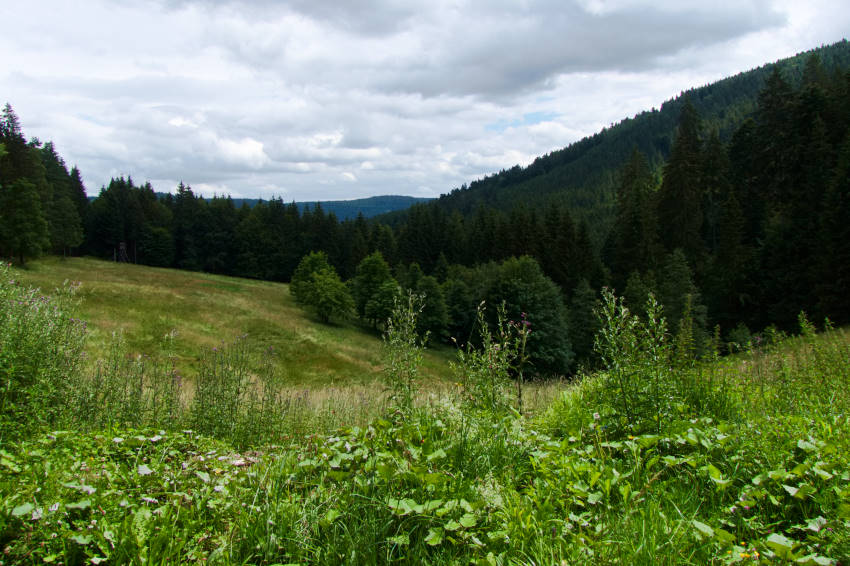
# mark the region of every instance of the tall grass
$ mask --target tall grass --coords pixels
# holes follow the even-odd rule
[[[86,323],[70,316],[69,312],[74,293],[74,286],[66,284],[50,298],[38,290],[22,285],[12,277],[10,265],[0,264],[0,441],[15,440],[31,428],[57,426],[67,414],[66,403],[72,395],[79,380],[83,360],[82,352]]]
[[[205,562],[212,564],[350,563],[504,564],[621,563],[724,564],[758,562],[843,565],[850,556],[848,373],[847,334],[828,329],[820,334],[802,318],[803,335],[721,360],[699,361],[684,355],[686,339],[670,339],[657,309],[648,308],[649,318],[636,318],[612,295],[606,296],[599,347],[610,367],[556,394],[556,400],[530,417],[517,410],[519,399],[509,387],[499,388],[495,403],[484,394],[494,374],[507,383],[522,356],[517,339],[496,334],[481,350],[466,350],[457,365],[466,382],[426,394],[420,392],[418,343],[405,338],[404,324],[390,325],[387,365],[409,403],[390,402],[378,383],[338,398],[335,391],[309,392],[285,387],[275,373],[274,351],[256,349],[245,339],[204,351],[195,380],[182,379],[175,365],[124,354],[119,344],[105,361],[64,374],[41,364],[3,366],[31,368],[42,378],[18,369],[16,384],[56,378],[65,403],[36,421],[6,421],[4,439],[16,434],[17,444],[0,447],[0,545],[8,562],[123,563]],[[79,329],[64,310],[49,299],[26,306],[37,314],[16,313],[16,323],[36,325],[2,336],[40,336],[40,324]],[[17,402],[40,411],[46,401],[29,396],[8,396]],[[415,322],[415,305],[404,303],[394,319]],[[54,347],[66,357],[78,334],[66,331],[67,346]]]

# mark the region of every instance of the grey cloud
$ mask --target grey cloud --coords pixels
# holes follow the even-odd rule
[[[509,95],[549,86],[551,80],[561,74],[588,71],[635,71],[650,68],[661,58],[685,49],[722,43],[755,31],[781,25],[784,17],[761,2],[721,11],[687,4],[673,10],[650,6],[628,8],[603,14],[592,14],[573,3],[541,3],[541,8],[500,17],[486,14],[466,20],[465,27],[458,26],[437,38],[428,62],[423,65],[424,58],[409,72],[401,71],[383,79],[380,87],[432,96],[443,94],[489,96]]]

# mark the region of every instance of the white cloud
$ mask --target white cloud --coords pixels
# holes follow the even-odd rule
[[[53,140],[68,163],[79,165],[91,195],[112,176],[130,174],[138,182],[150,179],[157,190],[172,190],[181,179],[204,194],[227,192],[245,197],[278,195],[297,200],[353,198],[377,194],[436,194],[566,145],[609,124],[656,105],[684,90],[820,44],[836,41],[850,28],[850,9],[839,1],[749,0],[684,3],[677,0],[545,0],[517,3],[506,0],[337,2],[328,0],[153,0],[146,3],[92,1],[74,4],[45,0],[36,4],[14,1],[15,24],[0,34],[0,103],[11,102],[27,135]]]

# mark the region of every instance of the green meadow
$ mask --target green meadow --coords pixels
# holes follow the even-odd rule
[[[116,335],[120,336],[128,355],[174,356],[180,369],[191,375],[203,351],[221,347],[243,336],[254,350],[272,349],[275,369],[284,384],[297,388],[346,387],[372,385],[379,376],[382,363],[380,333],[352,324],[320,324],[313,316],[296,306],[285,284],[81,258],[48,258],[29,263],[25,269],[14,269],[14,276],[23,283],[41,288],[46,294],[67,282],[79,286],[73,311],[88,323],[86,349],[95,359],[105,357]],[[422,370],[437,384],[449,377],[447,361],[453,357],[450,349],[428,350]]]
[[[615,296],[603,294],[597,348],[606,370],[577,377],[571,384],[521,385],[525,327],[503,325],[491,333],[482,326],[482,348],[461,354],[424,349],[415,334],[415,308],[396,309],[386,340],[357,326],[323,326],[293,307],[285,285],[82,260],[34,262],[27,270],[0,267],[0,544],[2,564],[573,564],[848,564],[850,551],[850,337],[846,331],[799,318],[799,336],[764,333],[733,356],[708,355],[696,360],[687,326],[671,333],[651,295],[643,318],[633,315]],[[62,285],[64,281],[81,282],[75,292]]]

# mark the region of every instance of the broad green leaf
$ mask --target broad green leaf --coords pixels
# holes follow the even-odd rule
[[[819,516],[809,521],[806,528],[811,531],[817,533],[827,524],[827,520],[823,516]]]
[[[92,540],[91,536],[85,535],[78,535],[80,534],[69,537],[74,541],[83,546],[88,545]]]
[[[12,515],[15,517],[21,517],[27,515],[33,511],[34,507],[31,503],[25,503],[12,509]]]
[[[807,452],[812,452],[818,449],[813,443],[802,439],[797,442],[797,447]]]
[[[778,533],[774,533],[767,538],[766,543],[776,554],[779,557],[786,560],[789,560],[793,558],[793,554],[794,542],[786,537]]]
[[[460,518],[459,523],[465,528],[470,528],[474,527],[477,523],[475,516],[469,513],[466,513]]]
[[[341,516],[341,513],[337,510],[331,507],[326,513],[323,518],[323,526],[327,526],[333,523],[337,518]]]
[[[721,471],[712,464],[707,464],[704,469],[709,473],[710,478],[714,480],[721,479],[722,475]]]
[[[210,481],[210,476],[207,472],[201,471],[197,471],[196,470],[195,475],[199,478],[205,483],[209,483]]]
[[[450,520],[444,527],[446,531],[456,531],[460,529],[462,527],[461,524],[453,520]]]
[[[430,500],[423,504],[423,512],[432,512],[440,508],[443,503],[442,499],[436,499],[434,500]]]
[[[140,475],[145,476],[149,475],[153,473],[153,470],[148,467],[148,466],[144,464],[140,464],[137,469],[137,473]]]
[[[724,529],[718,528],[714,530],[715,538],[722,543],[727,544],[736,542],[736,537]]]
[[[443,538],[443,530],[440,528],[430,528],[427,535],[424,540],[428,545],[433,546],[437,546],[442,542]]]
[[[826,557],[812,554],[799,558],[794,562],[804,565],[831,566],[835,564],[835,560]]]
[[[794,496],[798,499],[805,499],[816,493],[817,493],[817,489],[811,485],[807,483],[800,484],[797,492]]]
[[[438,449],[427,456],[427,461],[430,462],[434,460],[446,458],[447,455],[443,449]]]
[[[91,500],[87,499],[76,502],[65,504],[66,511],[68,509],[77,509],[82,510],[90,508],[91,504]]]
[[[714,537],[715,533],[714,529],[708,525],[697,520],[692,520],[692,524],[701,535],[711,538]]]
[[[767,475],[771,479],[778,481],[783,481],[787,479],[791,475],[784,469],[778,469],[776,470],[769,471]]]
[[[811,469],[816,475],[822,479],[827,481],[833,478],[833,474],[830,473],[818,467],[819,466],[815,466]]]

